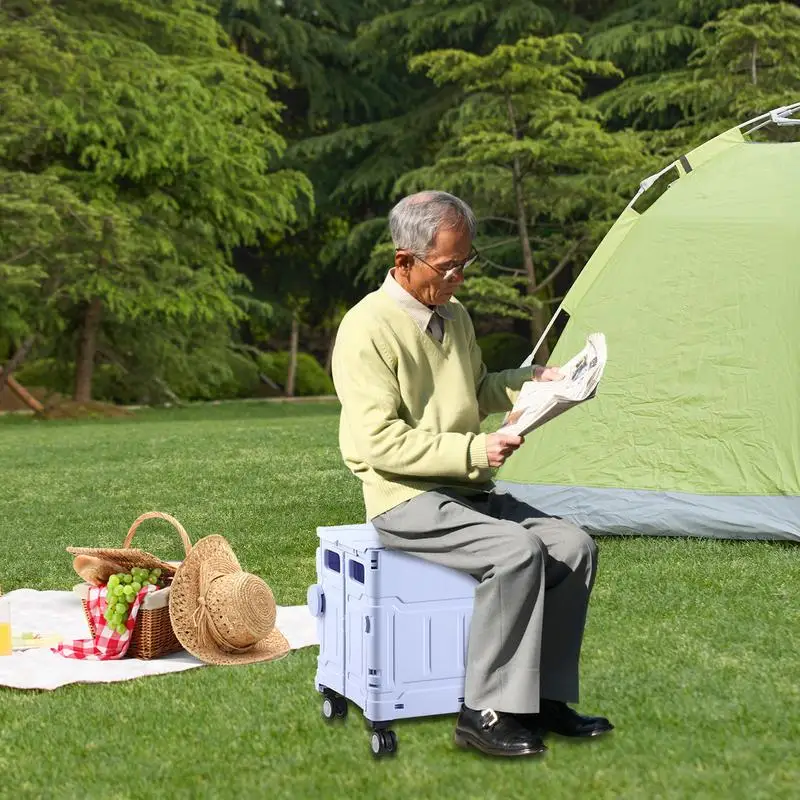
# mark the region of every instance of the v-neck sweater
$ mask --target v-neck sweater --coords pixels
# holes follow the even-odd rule
[[[480,421],[489,413],[510,410],[524,382],[531,379],[531,367],[487,373],[468,312],[454,297],[449,303],[453,318],[446,321],[442,343],[422,332],[414,320],[382,289],[368,294],[346,314],[339,327],[333,354],[333,380],[341,405],[339,444],[345,463],[361,481],[368,520],[428,490],[450,487],[484,492],[493,486],[487,453],[487,435],[480,432]]]

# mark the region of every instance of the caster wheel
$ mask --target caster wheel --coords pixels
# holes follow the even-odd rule
[[[373,732],[371,738],[371,749],[374,756],[378,757],[396,752],[397,748],[397,741],[396,736],[392,730],[379,730]]]
[[[347,702],[345,698],[340,696],[336,696],[333,701],[333,709],[334,713],[337,718],[344,718],[347,716],[348,708]]]
[[[334,700],[331,698],[326,696],[323,700],[322,705],[322,716],[327,720],[331,720],[334,718],[335,714]]]

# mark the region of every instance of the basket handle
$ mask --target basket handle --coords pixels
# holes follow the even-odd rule
[[[192,547],[191,542],[186,531],[179,521],[170,515],[162,512],[153,511],[142,514],[135,520],[128,531],[122,546],[124,548],[129,548],[134,535],[137,529],[142,522],[148,519],[162,519],[172,524],[180,535],[186,555],[188,555]]]

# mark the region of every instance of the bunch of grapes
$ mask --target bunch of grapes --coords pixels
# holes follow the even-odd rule
[[[159,567],[152,570],[137,567],[133,567],[129,573],[117,573],[110,576],[107,582],[107,607],[104,613],[104,617],[110,626],[119,634],[125,634],[130,608],[139,592],[145,585],[153,585],[161,588],[164,584],[162,577],[162,571]]]

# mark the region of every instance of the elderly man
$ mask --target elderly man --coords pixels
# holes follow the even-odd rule
[[[493,755],[522,756],[545,752],[542,736],[549,731],[568,736],[595,736],[614,728],[606,718],[581,716],[566,704],[577,702],[579,658],[588,602],[596,571],[597,551],[592,539],[573,524],[548,516],[494,487],[491,473],[523,443],[519,436],[480,433],[480,420],[490,413],[509,410],[524,381],[559,379],[558,369],[534,366],[487,374],[468,313],[453,296],[477,255],[472,246],[477,221],[466,203],[445,192],[426,191],[404,198],[391,211],[389,221],[395,249],[394,265],[379,289],[366,296],[346,314],[339,329],[333,357],[333,378],[341,402],[340,445],[345,463],[362,482],[366,510],[384,545],[473,575],[478,579],[467,654],[465,699],[456,724],[455,743]]]

